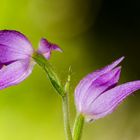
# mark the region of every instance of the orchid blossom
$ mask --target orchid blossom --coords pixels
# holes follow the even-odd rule
[[[32,46],[32,45],[25,35],[17,31],[11,30],[1,30],[0,33],[0,89],[2,89],[10,86],[15,85],[19,83],[25,79],[31,74],[33,67],[35,63],[32,57],[35,52],[35,51]],[[50,57],[51,51],[55,50],[60,51],[62,50],[58,47],[59,46],[53,44],[44,39],[45,38],[41,39],[39,44],[39,48],[37,52],[43,55],[47,59],[51,58]]]
[[[102,118],[109,114],[113,112],[117,107],[124,99],[135,91],[140,89],[140,80],[135,81],[122,84],[123,85],[117,85],[120,77],[121,68],[120,66],[116,67],[124,58],[125,57],[121,57],[121,58],[112,63],[113,64],[108,65],[101,69],[91,73],[82,79],[78,85],[75,90],[75,102],[78,114],[75,120],[75,122],[73,132],[73,140],[80,140],[81,138],[82,131],[84,122],[87,121],[89,122],[95,120]]]
[[[95,120],[103,117],[113,112],[116,108],[127,96],[131,94],[135,91],[139,89],[140,89],[140,80],[136,81],[130,82],[120,85],[117,86],[120,76],[121,68],[120,66],[116,67],[124,58],[125,57],[122,57],[111,64],[86,76],[86,77],[82,79],[76,88],[75,93],[75,101],[78,112],[84,115],[88,120],[92,119]]]

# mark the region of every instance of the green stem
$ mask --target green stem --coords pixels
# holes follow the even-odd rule
[[[62,98],[63,102],[63,112],[64,122],[64,126],[66,138],[66,140],[72,140],[72,136],[70,127],[69,118],[69,112],[68,101],[68,97],[66,94],[66,96]]]
[[[68,80],[65,85],[65,88],[62,84],[53,68],[50,64],[48,60],[47,61],[45,57],[44,59],[44,56],[38,53],[34,53],[33,58],[36,62],[38,64],[44,69],[48,77],[52,84],[52,85],[59,94],[60,96],[61,94],[63,105],[63,111],[64,121],[64,125],[66,136],[66,140],[72,140],[72,136],[70,127],[69,118],[69,114],[68,99],[69,86],[70,82],[70,75],[68,75]]]
[[[47,59],[46,61],[46,58],[42,55],[36,52],[36,54],[35,52],[33,56],[32,56],[36,63],[41,66],[46,73],[52,85],[55,89],[61,96],[65,96],[64,89],[59,78],[58,77],[56,73],[51,65]]]
[[[80,114],[78,114],[75,120],[73,132],[73,140],[80,140],[82,135],[83,125],[84,127],[84,117]]]

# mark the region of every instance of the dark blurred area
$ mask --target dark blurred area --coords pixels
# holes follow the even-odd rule
[[[133,75],[130,75],[134,78],[139,78],[140,76],[140,68],[139,64],[140,56],[140,1],[136,0],[131,1],[129,0],[128,1],[122,0],[113,0],[115,1],[109,0],[104,0],[102,3],[98,16],[97,16],[95,24],[89,29],[91,40],[95,38],[97,44],[96,51],[97,57],[105,58],[106,59],[110,59],[110,57],[115,57],[124,55],[126,57],[129,71],[130,72],[132,71]],[[92,48],[91,45],[89,49],[90,51],[88,52],[92,52]]]

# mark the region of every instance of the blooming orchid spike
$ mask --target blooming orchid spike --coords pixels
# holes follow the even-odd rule
[[[44,55],[45,58],[49,59],[52,51],[54,50],[57,51],[62,52],[61,48],[60,48],[55,44],[50,43],[49,41],[44,38],[42,38],[39,43],[39,47],[38,52]]]
[[[29,76],[31,74],[33,67],[35,63],[32,58],[32,56],[34,53],[35,52],[30,42],[27,38],[26,36],[19,32],[14,30],[1,30],[0,33],[0,89],[2,89],[10,86],[15,85],[19,83]],[[51,51],[50,49],[49,51]]]
[[[75,99],[76,107],[79,113],[83,114],[86,118],[88,120],[95,120],[104,117],[109,114],[113,112],[116,108],[127,96],[131,94],[135,91],[140,89],[140,80],[126,83],[119,86],[116,86],[119,80],[120,75],[120,71],[121,67],[116,67],[123,59],[125,57],[122,57],[111,64],[86,76],[86,77],[82,79],[76,88],[75,93]]]

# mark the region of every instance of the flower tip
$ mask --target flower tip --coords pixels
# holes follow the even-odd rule
[[[58,51],[62,53],[63,51],[58,45],[54,44],[53,43],[52,50]]]
[[[62,53],[63,53],[63,51],[59,46],[57,50],[58,51]]]
[[[117,63],[118,64],[122,62],[125,57],[123,56],[119,58],[114,62],[112,63]]]
[[[124,60],[125,56],[123,56],[119,58],[120,62]]]
[[[45,38],[44,37],[40,39],[38,52],[42,54],[47,58],[45,59],[49,59],[51,55],[52,50],[53,51],[56,51],[63,52],[61,48],[57,45],[50,42]]]
[[[43,45],[45,50],[45,48],[49,50],[47,51],[52,51],[53,50],[61,52],[63,52],[63,51],[59,46],[48,41],[46,38],[42,37],[40,40],[39,46],[41,47],[42,46],[43,48]]]

